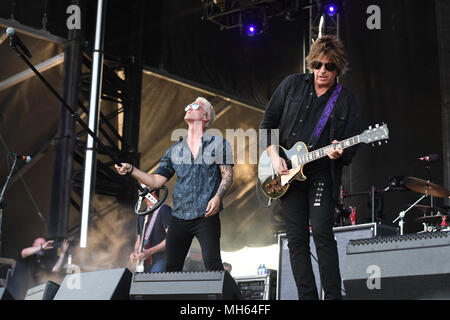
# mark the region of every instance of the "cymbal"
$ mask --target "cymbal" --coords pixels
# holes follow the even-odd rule
[[[441,214],[445,214],[449,213],[449,209],[445,207],[433,207],[425,205],[415,205],[414,204],[413,209],[417,209],[421,211],[426,214],[432,212],[440,212]],[[412,206],[412,204],[406,204],[408,205],[403,205],[403,207],[407,207],[408,208]]]
[[[429,216],[419,217],[415,219],[422,222],[432,222],[436,223],[440,222],[444,219],[446,219],[450,216],[444,215],[437,215],[433,216]]]
[[[436,184],[427,181],[412,177],[407,177],[403,179],[404,186],[413,191],[423,194],[427,194],[434,197],[445,198],[450,196],[450,192],[444,188]]]

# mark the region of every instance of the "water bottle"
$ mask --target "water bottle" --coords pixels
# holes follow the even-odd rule
[[[267,269],[265,265],[266,264],[263,264],[262,269],[262,274],[265,275],[267,274]]]
[[[260,264],[257,269],[257,275],[261,275],[262,273],[262,265]]]

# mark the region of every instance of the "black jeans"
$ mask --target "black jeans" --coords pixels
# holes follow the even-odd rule
[[[205,266],[208,271],[217,270],[224,270],[222,265],[220,245],[221,228],[219,214],[217,214],[209,218],[203,217],[191,220],[183,220],[172,216],[166,239],[166,271],[171,272],[182,271],[185,259],[190,248],[194,235],[198,240],[200,245]]]
[[[333,234],[334,204],[332,197],[332,185],[330,179],[309,179],[303,182],[294,181],[286,193],[281,199],[281,204],[288,242],[292,270],[298,291],[299,299],[318,299],[318,293],[311,262],[310,251],[310,222],[317,253],[321,283],[325,293],[324,299],[341,299],[341,282],[337,244]]]

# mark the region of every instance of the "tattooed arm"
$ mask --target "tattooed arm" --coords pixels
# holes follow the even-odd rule
[[[233,166],[229,165],[219,165],[220,170],[222,179],[217,192],[216,195],[217,196],[221,199],[223,199],[223,197],[229,189],[233,182]]]
[[[229,189],[232,184],[233,180],[233,166],[229,165],[219,165],[220,170],[222,178],[220,185],[216,194],[209,202],[206,211],[205,217],[207,218],[216,214],[219,210],[221,200]]]

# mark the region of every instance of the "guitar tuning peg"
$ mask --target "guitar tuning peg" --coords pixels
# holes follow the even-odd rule
[[[388,140],[385,140],[386,145],[388,142]]]
[[[378,128],[379,126],[379,124],[376,124],[375,127]]]
[[[380,140],[378,143],[381,147],[382,143]]]
[[[369,129],[372,129],[372,126],[369,126]]]
[[[371,144],[373,148],[375,145],[374,143]]]

